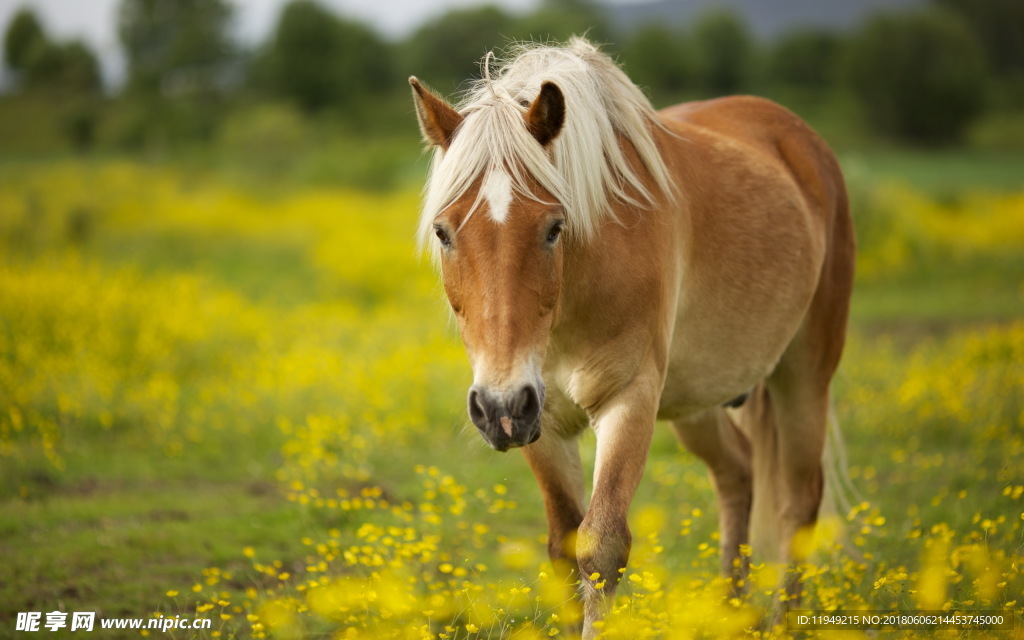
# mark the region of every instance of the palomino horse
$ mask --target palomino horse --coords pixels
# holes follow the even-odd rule
[[[815,524],[824,486],[822,462],[829,408],[829,386],[843,347],[852,285],[855,244],[843,177],[828,145],[794,114],[765,99],[733,97],[679,105],[657,112],[611,59],[580,38],[563,47],[522,46],[492,79],[487,56],[483,75],[457,109],[410,77],[421,133],[435,150],[418,233],[434,254],[475,375],[467,400],[470,418],[493,449],[520,447],[543,492],[549,527],[549,554],[556,565],[572,567],[584,599],[584,636],[591,637],[630,553],[627,511],[642,475],[656,419],[670,420],[680,441],[709,466],[719,502],[722,569],[740,583],[748,567],[739,545],[747,544],[750,521],[764,523],[776,556],[795,561],[794,534]],[[590,425],[597,435],[592,499],[586,508],[577,436]]]

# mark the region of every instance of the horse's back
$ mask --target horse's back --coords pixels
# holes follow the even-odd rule
[[[769,159],[775,160],[789,173],[806,196],[814,199],[813,205],[822,210],[834,210],[845,196],[840,169],[833,154],[824,140],[793,112],[770,100],[753,96],[731,96],[722,98],[685,103],[663,109],[659,113],[668,126],[687,138],[687,131],[699,130],[708,135],[740,145]]]
[[[663,108],[658,112],[663,121],[699,127],[754,145],[760,145],[768,152],[776,137],[783,135],[813,133],[800,117],[772,100],[755,96],[737,95],[683,103]]]

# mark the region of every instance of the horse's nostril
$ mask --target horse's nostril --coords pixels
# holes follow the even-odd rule
[[[488,420],[486,408],[484,407],[480,393],[475,389],[471,389],[468,400],[468,408],[471,420],[476,425],[481,428],[486,425]]]
[[[541,408],[539,396],[535,387],[531,385],[527,385],[521,389],[514,399],[511,407],[513,415],[521,419],[528,424],[533,422],[539,416]]]

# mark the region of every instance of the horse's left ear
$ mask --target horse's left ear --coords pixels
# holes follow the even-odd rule
[[[557,137],[564,123],[565,113],[565,104],[564,97],[560,89],[554,83],[546,82],[542,85],[540,93],[524,116],[529,130],[542,146],[546,146]]]
[[[463,118],[453,107],[422,85],[414,75],[408,79],[413,91],[413,96],[420,128],[425,141],[429,144],[447,149],[457,127],[462,122]]]

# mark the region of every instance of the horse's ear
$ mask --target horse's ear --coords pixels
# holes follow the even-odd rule
[[[540,93],[531,106],[525,116],[526,122],[529,130],[542,146],[547,146],[560,132],[564,123],[565,113],[565,104],[562,92],[556,85],[550,82],[546,82],[542,85]]]
[[[416,77],[412,75],[409,79],[412,90],[415,107],[421,131],[425,141],[430,145],[439,146],[445,149],[450,145],[454,131],[464,118],[450,105],[421,84]]]

